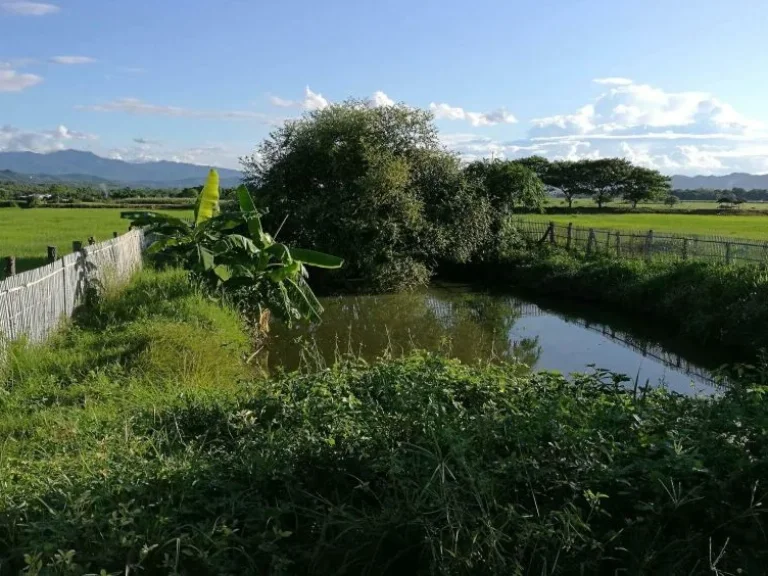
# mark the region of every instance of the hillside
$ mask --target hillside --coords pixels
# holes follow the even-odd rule
[[[64,150],[45,154],[29,152],[0,152],[0,171],[4,171],[5,180],[10,180],[7,171],[19,175],[32,176],[45,182],[78,182],[128,185],[150,187],[183,187],[199,185],[206,177],[209,167],[184,163],[164,161],[140,163],[133,163],[101,157],[90,152],[71,150]],[[233,186],[240,182],[241,176],[239,171],[222,168],[218,168],[223,186]]]
[[[672,189],[723,189],[742,188],[747,190],[754,189],[768,189],[768,174],[757,175],[744,173],[734,173],[722,176],[704,175],[688,176],[676,175],[672,177]]]

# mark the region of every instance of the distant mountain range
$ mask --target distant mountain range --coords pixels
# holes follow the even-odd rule
[[[165,161],[134,163],[100,157],[90,152],[73,150],[65,150],[43,154],[24,152],[0,152],[0,180],[45,183],[80,183],[112,187],[127,186],[158,188],[181,188],[202,185],[210,167],[191,164]],[[757,175],[742,173],[734,173],[722,176],[672,176],[672,188],[677,189],[729,189],[733,188],[754,189],[768,189],[768,175]],[[238,171],[218,167],[222,187],[237,186],[243,175]]]
[[[671,185],[673,189],[723,189],[742,188],[746,190],[755,189],[768,189],[768,174],[760,175],[756,175],[744,173],[732,173],[732,174],[720,176],[707,176],[703,175],[691,176],[685,176],[677,175],[673,176]]]
[[[29,177],[25,181],[42,182],[81,183],[112,186],[121,186],[125,185],[158,188],[179,188],[196,186],[203,184],[210,167],[191,164],[165,161],[138,163],[134,163],[100,157],[90,152],[73,150],[65,150],[43,154],[24,152],[0,152],[0,179],[17,181],[19,175]],[[217,167],[223,187],[236,186],[243,177],[239,171]],[[11,177],[10,173],[17,175]]]

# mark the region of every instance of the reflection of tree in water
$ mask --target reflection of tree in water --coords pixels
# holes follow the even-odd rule
[[[520,306],[515,300],[457,290],[433,290],[427,292],[369,296],[352,296],[324,299],[325,310],[322,323],[290,329],[280,325],[274,326],[268,347],[270,356],[268,363],[273,369],[281,365],[288,369],[296,368],[300,363],[302,353],[330,363],[340,354],[351,354],[372,360],[386,354],[397,356],[414,349],[440,351],[466,362],[502,360],[509,361],[517,359],[529,366],[535,366],[541,353],[538,338],[511,341],[509,334],[514,324],[521,316]]]

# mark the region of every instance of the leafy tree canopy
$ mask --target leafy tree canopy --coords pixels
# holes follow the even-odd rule
[[[287,122],[271,134],[254,155],[242,161],[247,181],[257,189],[260,204],[268,210],[267,225],[284,223],[280,232],[288,241],[309,245],[340,255],[347,262],[345,277],[373,290],[394,290],[425,283],[439,260],[445,258],[468,259],[487,234],[488,203],[478,199],[478,189],[463,178],[458,159],[441,148],[431,113],[400,105],[376,107],[366,100],[350,100],[308,114],[300,119]]]

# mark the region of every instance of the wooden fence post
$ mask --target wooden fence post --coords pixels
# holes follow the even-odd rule
[[[52,263],[56,261],[57,257],[57,250],[56,246],[48,246],[47,249],[47,258],[49,263]]]
[[[587,254],[591,254],[593,246],[593,242],[597,243],[596,242],[595,232],[593,228],[589,228],[589,234],[587,246]]]
[[[6,258],[5,273],[6,277],[14,276],[16,273],[16,260],[15,256],[9,256]]]
[[[73,252],[80,252],[82,249],[82,245],[83,247],[82,241],[74,241],[73,240],[72,245]]]
[[[96,241],[94,236],[90,236],[88,239],[88,243],[89,245],[93,245],[97,242]]]
[[[726,242],[725,246],[726,250],[725,259],[726,264],[729,265],[731,264],[731,244],[730,242]]]
[[[684,238],[683,240],[682,253],[682,259],[687,261],[688,257],[688,238]]]
[[[555,223],[550,221],[549,226],[549,236],[550,244],[554,245],[555,243],[555,233],[554,235],[555,228]]]
[[[537,244],[542,245],[550,238],[553,225],[552,223],[549,223],[543,235],[539,240]]]
[[[653,230],[649,230],[647,236],[646,235],[645,252],[646,257],[648,260],[651,256],[651,252],[653,240]]]
[[[605,249],[606,253],[608,253],[610,249],[610,237],[611,233],[610,230],[607,230],[606,233]]]
[[[573,224],[571,221],[568,225],[567,230],[567,238],[566,247],[569,251],[571,249]]]
[[[615,241],[616,257],[620,257],[621,253],[620,244],[620,233],[618,230],[614,233],[616,234]]]

